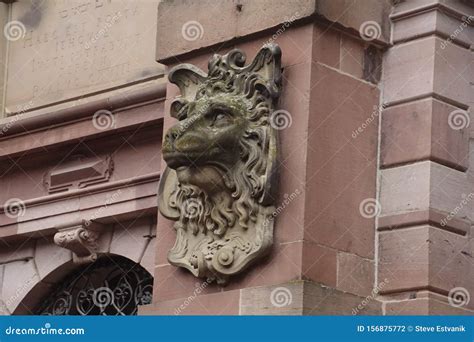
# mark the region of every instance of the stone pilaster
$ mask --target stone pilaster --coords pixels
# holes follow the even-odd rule
[[[474,197],[473,160],[469,156],[474,125],[470,124],[474,97],[474,70],[472,45],[474,36],[474,7],[467,2],[457,1],[417,0],[397,3],[390,17],[393,23],[392,46],[386,53],[384,62],[379,185],[379,197],[382,210],[378,222],[378,252],[377,281],[389,280],[381,292],[386,295],[385,314],[460,314],[474,308],[474,302],[468,299],[474,292],[470,275],[474,272],[471,225],[473,220]]]
[[[386,45],[388,35],[386,21],[389,3],[377,1],[340,1],[281,1],[183,1],[161,2],[158,11],[157,60],[169,68],[180,63],[192,63],[205,71],[209,57],[216,53],[223,54],[236,47],[244,51],[249,62],[264,44],[270,42],[278,44],[282,48],[283,88],[278,108],[286,112],[287,122],[279,132],[281,153],[279,157],[280,183],[276,206],[280,208],[275,220],[274,247],[270,255],[237,277],[231,278],[225,287],[209,284],[167,263],[167,252],[174,245],[175,233],[171,221],[160,215],[158,219],[156,260],[153,307],[143,308],[142,313],[209,314],[262,314],[271,303],[266,313],[329,314],[374,313],[381,312],[381,303],[375,299],[375,215],[361,215],[360,206],[363,201],[372,201],[376,195],[378,121],[367,126],[362,134],[354,136],[354,131],[366,121],[379,103],[380,48]],[[164,131],[176,122],[169,115],[170,104],[178,93],[176,86],[168,83],[165,108]],[[368,21],[379,29],[374,39],[364,40],[359,33],[360,27]]]
[[[2,29],[2,33],[0,36],[0,118],[4,117],[4,104],[5,90],[6,92],[5,85],[6,60],[7,54],[7,40],[4,34],[3,35],[3,30],[8,21],[9,8],[7,3],[0,2],[0,28]]]

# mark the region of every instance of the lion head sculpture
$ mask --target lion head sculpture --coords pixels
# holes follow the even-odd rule
[[[273,241],[273,223],[269,218],[274,210],[273,204],[276,185],[277,132],[270,121],[281,91],[281,51],[277,45],[268,45],[261,49],[251,64],[245,66],[245,55],[239,50],[233,50],[225,55],[214,55],[209,61],[207,74],[190,64],[181,64],[171,69],[168,76],[170,81],[179,87],[182,95],[172,102],[170,110],[172,116],[180,121],[169,129],[164,138],[162,152],[168,166],[162,178],[159,193],[159,209],[164,216],[177,222],[174,226],[177,232],[176,243],[167,256],[171,264],[187,268],[195,275],[225,283],[230,275],[238,273],[256,259],[267,253]]]

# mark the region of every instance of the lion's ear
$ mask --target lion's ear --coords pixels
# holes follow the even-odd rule
[[[266,157],[266,165],[264,173],[261,177],[261,181],[263,182],[263,191],[259,201],[262,205],[271,205],[275,203],[277,192],[278,173],[277,162],[277,144],[278,144],[276,131],[272,126],[266,127],[265,141],[263,142],[264,154]]]
[[[281,71],[281,50],[279,46],[275,44],[267,44],[260,50],[251,64],[247,67],[247,71],[250,72],[259,74],[261,78],[267,82],[267,89],[272,97],[276,98],[280,95],[282,78]]]
[[[177,189],[178,183],[176,172],[168,167],[167,166],[160,180],[158,194],[158,208],[163,216],[171,220],[179,220],[180,214],[177,209],[170,206],[170,198],[172,194]]]
[[[279,97],[281,90],[282,75],[281,74],[281,50],[279,46],[275,44],[265,44],[259,51],[250,65],[245,66],[246,56],[244,52],[239,49],[235,49],[223,56],[215,55],[210,59],[208,67],[210,76],[222,73],[222,69],[229,69],[238,74],[247,74],[246,80],[251,83],[250,87],[259,88],[260,91],[268,94],[274,101]]]
[[[200,86],[203,84],[207,77],[207,74],[200,69],[191,64],[185,64],[180,64],[174,67],[169,71],[168,78],[170,82],[176,84],[179,88],[181,92],[181,96],[187,101],[193,101]]]

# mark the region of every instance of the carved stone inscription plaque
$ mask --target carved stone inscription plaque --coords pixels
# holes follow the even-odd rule
[[[25,110],[68,100],[155,77],[161,74],[163,69],[154,59],[155,47],[157,8],[158,0],[141,0],[135,1],[121,0],[20,0],[11,4],[11,36],[8,40],[9,50],[6,101],[7,113],[25,111]]]

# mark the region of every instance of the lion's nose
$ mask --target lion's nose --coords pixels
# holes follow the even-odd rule
[[[173,144],[175,140],[180,136],[179,131],[175,126],[174,128],[170,128],[166,134],[165,139],[166,139],[168,143]]]

